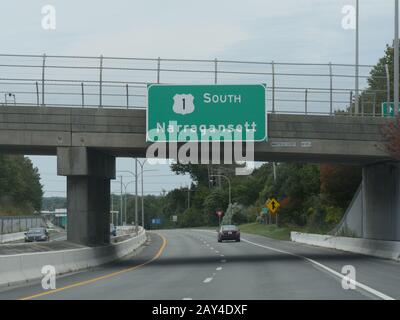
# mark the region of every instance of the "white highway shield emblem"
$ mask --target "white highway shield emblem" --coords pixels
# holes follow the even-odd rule
[[[173,98],[174,102],[173,107],[173,111],[178,114],[182,114],[183,115],[192,113],[195,109],[195,107],[193,103],[194,97],[192,94],[176,94]]]

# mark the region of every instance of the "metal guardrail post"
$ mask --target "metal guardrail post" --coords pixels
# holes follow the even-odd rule
[[[391,100],[390,89],[391,89],[390,80],[390,75],[389,68],[388,64],[385,64],[386,80],[387,98],[387,107],[389,108]],[[382,115],[383,117],[383,112]]]
[[[365,95],[361,94],[361,116],[364,116],[364,96]]]
[[[46,105],[45,104],[45,70],[46,58],[46,54],[43,54],[43,58],[42,71],[42,106]]]
[[[309,114],[308,113],[308,89],[305,89],[305,115]]]
[[[329,69],[330,85],[330,115],[334,114],[333,113],[333,77],[332,68],[332,64],[333,63],[329,62]]]
[[[37,80],[36,82],[36,96],[37,104],[38,108],[40,104],[39,95],[39,86]]]
[[[85,105],[84,96],[84,84],[82,81],[81,86],[81,103],[83,109]]]
[[[99,88],[99,107],[102,107],[102,90],[103,74],[103,55],[100,55],[100,71]]]
[[[160,81],[160,69],[161,61],[160,57],[158,57],[157,62],[157,82],[159,85]]]
[[[127,109],[129,109],[129,87],[127,83],[126,85],[126,99]]]
[[[272,113],[275,113],[275,64],[273,60],[271,64],[272,72]]]
[[[349,107],[349,111],[350,115],[352,115],[352,111],[353,97],[353,91],[350,91],[350,96]]]
[[[373,108],[372,112],[373,111],[372,113],[374,118],[376,115],[376,92],[374,92],[373,103]]]
[[[217,84],[218,80],[218,61],[216,57],[214,60],[214,84]]]

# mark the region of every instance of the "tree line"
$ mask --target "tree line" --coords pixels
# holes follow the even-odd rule
[[[41,208],[43,192],[40,182],[40,176],[37,168],[33,167],[32,163],[29,158],[19,155],[6,155],[0,154],[0,215],[29,215],[36,212],[40,212]]]

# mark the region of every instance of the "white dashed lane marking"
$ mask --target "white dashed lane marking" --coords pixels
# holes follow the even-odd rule
[[[202,282],[204,283],[208,283],[212,281],[214,279],[211,277],[207,278]]]

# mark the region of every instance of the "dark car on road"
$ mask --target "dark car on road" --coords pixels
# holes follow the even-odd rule
[[[221,226],[218,232],[218,242],[221,242],[225,240],[235,240],[236,242],[240,242],[240,231],[238,227],[234,225],[225,225]]]
[[[46,228],[30,228],[25,234],[25,242],[45,241],[49,241],[50,237],[48,232]]]

